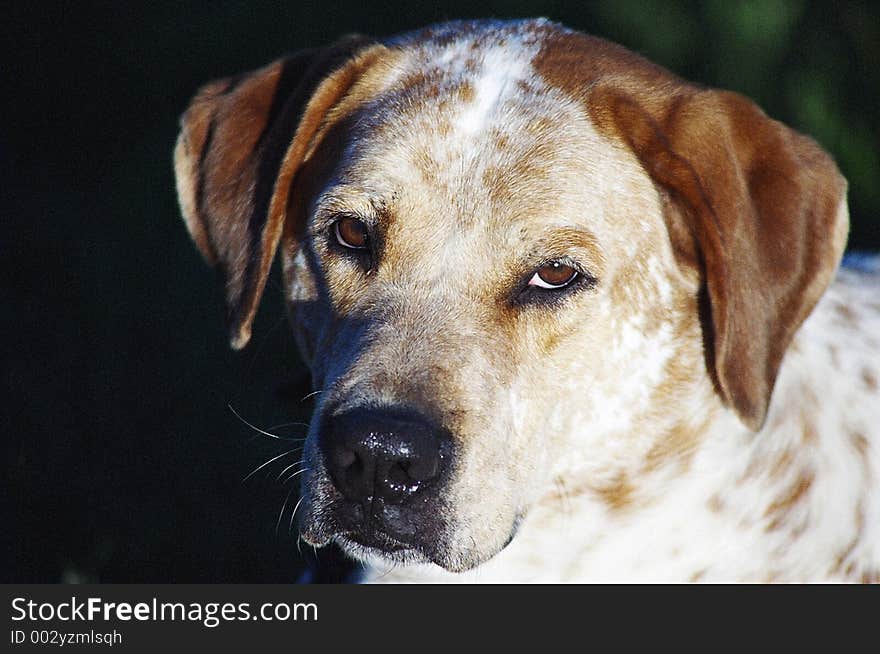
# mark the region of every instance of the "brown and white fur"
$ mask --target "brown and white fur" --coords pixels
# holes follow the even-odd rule
[[[845,182],[830,157],[811,140],[770,119],[741,95],[692,85],[623,48],[545,21],[447,23],[379,43],[355,37],[323,49],[300,52],[252,73],[203,87],[184,116],[174,160],[183,215],[197,247],[224,275],[232,346],[244,347],[272,261],[280,248],[290,319],[320,395],[305,450],[300,529],[304,540],[320,547],[332,541],[371,565],[368,577],[389,581],[879,581],[880,571],[880,276],[838,269],[848,227]],[[446,477],[422,494],[420,509],[376,503],[353,524],[322,449],[330,420],[365,407],[374,412],[393,407],[424,415],[450,438]],[[579,288],[543,292],[524,282],[551,260],[576,269]],[[333,236],[340,217],[354,217],[370,234],[365,260],[340,250]]]

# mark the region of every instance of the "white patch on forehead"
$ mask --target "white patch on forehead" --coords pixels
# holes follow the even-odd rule
[[[437,84],[442,94],[466,87],[470,93],[463,94],[451,108],[451,124],[453,135],[439,133],[435,128],[439,123],[440,103],[429,102],[425,107],[420,127],[424,136],[442,136],[435,145],[451,155],[450,138],[460,146],[486,135],[494,128],[513,135],[526,126],[523,121],[535,115],[517,117],[527,105],[540,105],[531,115],[552,107],[545,100],[550,90],[543,87],[531,63],[540,50],[541,44],[538,29],[546,23],[541,20],[507,24],[493,32],[470,31],[465,27],[456,30],[453,40],[446,40],[447,33],[438,34],[435,39],[419,43],[402,41],[404,57],[397,63],[401,71],[395,76],[395,81],[416,73],[437,74]],[[524,93],[521,82],[532,88]],[[510,106],[512,101],[517,103],[517,107]]]
[[[465,106],[458,119],[457,126],[463,134],[468,136],[476,134],[482,130],[492,118],[493,113],[516,82],[526,79],[533,74],[529,63],[533,55],[529,52],[527,60],[523,58],[523,52],[521,48],[512,49],[508,47],[497,46],[485,52],[480,72],[473,82],[475,96],[473,101]]]

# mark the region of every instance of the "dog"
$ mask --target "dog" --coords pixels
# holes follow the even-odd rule
[[[276,252],[280,249],[286,303],[297,342],[319,395],[305,446],[299,526],[302,539],[318,548],[333,542],[366,566],[365,581],[597,582],[879,581],[880,562],[880,265],[866,272],[840,266],[848,229],[846,183],[832,159],[814,141],[773,120],[742,95],[692,84],[620,46],[540,20],[448,22],[379,42],[352,35],[327,48],[299,51],[254,72],[214,82],[200,89],[183,116],[174,159],[181,211],[195,245],[223,278],[231,345],[244,347]]]

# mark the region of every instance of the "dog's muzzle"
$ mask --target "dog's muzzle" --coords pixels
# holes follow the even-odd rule
[[[440,527],[438,522],[439,496],[449,472],[452,450],[452,439],[448,432],[421,415],[389,409],[355,409],[330,417],[325,421],[319,441],[326,468],[343,501],[335,503],[335,516],[343,535],[357,543],[387,552],[408,549],[423,550],[435,541]]]

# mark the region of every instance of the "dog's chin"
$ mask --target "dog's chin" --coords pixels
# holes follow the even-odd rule
[[[403,542],[383,532],[373,530],[367,533],[343,531],[324,532],[319,535],[307,530],[302,533],[303,540],[309,544],[318,547],[326,546],[332,542],[339,546],[346,555],[371,567],[379,568],[403,566],[432,564],[449,572],[457,573],[466,571],[480,564],[484,559],[469,556],[455,557],[442,550],[430,551],[424,546]]]
[[[361,529],[344,528],[333,514],[325,511],[318,511],[319,520],[306,520],[300,524],[301,536],[306,543],[315,547],[323,547],[335,542],[348,556],[369,565],[400,565],[433,563],[444,568],[440,552],[429,552],[427,546],[423,544],[408,542],[374,525]]]
[[[316,547],[322,547],[332,542],[339,546],[346,555],[371,567],[380,568],[413,565],[425,565],[432,564],[451,573],[462,573],[473,569],[492,559],[509,545],[513,541],[516,531],[514,527],[507,539],[497,550],[490,553],[469,552],[457,556],[449,552],[429,552],[418,546],[402,542],[386,534],[374,531],[367,535],[359,533],[338,533],[323,538],[316,542],[306,536],[305,540]]]
[[[430,564],[442,565],[419,549],[405,544],[388,537],[377,537],[365,538],[359,535],[347,534],[339,534],[332,539],[349,556],[370,566],[377,567],[405,565]]]
[[[345,517],[338,504],[310,501],[305,504],[304,519],[299,525],[301,536],[305,542],[315,547],[322,547],[335,543],[351,558],[373,567],[378,567],[433,564],[451,573],[462,573],[482,565],[497,555],[513,541],[522,520],[522,514],[517,514],[504,538],[484,550],[478,549],[471,538],[474,548],[462,550],[452,547],[438,534],[431,538],[419,538],[418,534],[425,535],[427,526],[420,529],[404,529],[401,534],[392,531],[394,525],[385,525],[375,522],[353,524]]]

